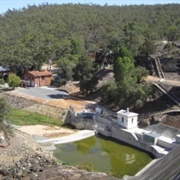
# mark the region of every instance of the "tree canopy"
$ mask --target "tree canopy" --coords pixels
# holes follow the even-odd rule
[[[95,65],[94,59],[86,55],[82,55],[79,59],[79,61],[74,69],[74,79],[80,81],[80,89],[83,94],[86,95],[91,92],[95,89],[98,82],[98,80],[95,75],[95,73],[97,69]]]
[[[88,53],[97,52],[100,47],[106,48],[109,46],[109,42],[119,42],[124,43],[127,48],[131,51],[133,55],[137,55],[139,47],[146,48],[145,43],[145,36],[144,32],[150,29],[153,34],[154,39],[159,40],[163,39],[176,40],[180,38],[180,5],[178,4],[159,5],[121,6],[108,6],[72,4],[55,5],[45,4],[37,6],[30,6],[17,10],[9,10],[5,13],[0,15],[0,65],[8,65],[13,71],[22,73],[33,67],[39,70],[43,63],[46,62],[50,59],[55,61],[64,58],[68,59],[72,57],[69,54],[81,56],[84,52]]]
[[[9,10],[5,13],[0,15],[0,66],[7,66],[15,73],[20,75],[29,70],[41,69],[42,64],[53,60],[59,67],[60,85],[69,80],[79,80],[81,90],[85,95],[93,91],[98,81],[95,73],[99,64],[104,66],[109,62],[113,65],[115,77],[115,81],[112,81],[104,87],[103,99],[105,103],[111,100],[120,107],[129,106],[142,106],[142,105],[150,91],[148,85],[140,83],[142,76],[147,75],[147,70],[135,66],[135,57],[138,57],[138,61],[146,59],[156,50],[154,45],[155,41],[166,39],[170,41],[180,40],[180,5],[176,4],[160,5],[161,4],[154,5],[108,6],[74,4],[53,5],[47,4],[43,4],[38,6],[33,5],[19,10]],[[18,81],[14,76],[9,86],[16,87]]]
[[[130,55],[125,47],[120,47],[117,49],[121,49],[121,56],[120,53],[118,58],[114,61],[114,68],[113,66],[115,79],[114,83],[113,81],[110,82],[106,85],[105,86],[103,90],[103,101],[106,103],[112,103],[120,108],[130,107],[131,108],[140,108],[145,103],[147,98],[150,94],[151,90],[150,86],[144,83],[140,83],[142,77],[148,75],[148,72],[142,67],[135,67],[133,59],[132,59],[125,54]]]

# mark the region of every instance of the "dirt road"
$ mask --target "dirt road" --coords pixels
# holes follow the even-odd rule
[[[159,83],[167,85],[175,86],[179,86],[180,88],[180,80],[174,80],[164,79],[153,76],[148,76],[145,78],[143,79],[147,82],[151,83],[155,82],[153,83]]]

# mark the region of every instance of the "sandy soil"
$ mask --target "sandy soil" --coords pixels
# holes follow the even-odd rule
[[[91,105],[89,104],[93,104],[96,102],[93,102],[81,100],[65,99],[57,99],[53,100],[49,100],[47,103],[46,101],[46,104],[53,105],[57,107],[66,108],[64,109],[69,109],[69,106],[72,106],[73,107],[75,112],[77,112],[84,111],[82,110],[89,108],[87,107]]]
[[[60,89],[60,90],[64,90],[68,92],[70,94],[72,94],[80,92],[79,81],[74,81],[70,82],[67,82],[66,85],[61,86]]]
[[[34,135],[41,136],[49,138],[60,137],[72,134],[76,132],[77,132],[77,130],[73,130],[65,128],[59,127],[53,127],[41,125],[32,125],[30,126],[22,126],[19,128],[17,128],[21,131],[30,135]]]

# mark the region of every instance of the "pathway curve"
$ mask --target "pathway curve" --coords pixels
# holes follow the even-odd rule
[[[41,140],[37,140],[38,143],[47,143],[60,144],[73,142],[88,138],[89,137],[90,137],[95,135],[95,131],[91,130],[80,130],[82,131],[78,131],[77,133],[62,137],[56,138],[47,139]]]
[[[144,78],[145,81],[151,83],[156,83],[163,84],[167,85],[176,86],[180,87],[180,81],[178,80],[170,80],[157,77],[153,76],[146,76],[148,77]]]

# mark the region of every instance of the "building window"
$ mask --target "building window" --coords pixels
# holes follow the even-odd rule
[[[122,122],[124,122],[124,118],[122,116]]]
[[[132,119],[132,124],[133,122],[133,117]]]

